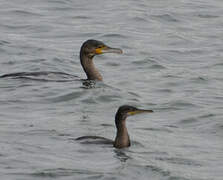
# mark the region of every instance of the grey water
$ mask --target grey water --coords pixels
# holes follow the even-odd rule
[[[56,71],[79,76],[76,80],[68,80],[63,77],[49,77],[50,81],[20,78],[0,78],[0,179],[9,180],[48,180],[52,179],[67,180],[89,179],[94,180],[103,179],[178,180],[222,180],[223,176],[223,33],[223,0],[137,0],[115,0],[111,1],[97,0],[61,0],[0,0],[0,75],[18,72]],[[85,135],[95,135],[113,139],[116,132],[114,121],[114,116],[119,106],[124,104],[134,105],[140,108],[155,110],[153,114],[141,114],[127,118],[127,125],[132,143],[131,147],[119,150],[107,145],[93,144],[81,144],[73,139]],[[86,78],[79,61],[79,52],[81,44],[88,39],[95,39],[100,40],[113,47],[121,48],[124,54],[107,54],[94,57],[95,64],[103,76],[103,82],[97,82],[93,87],[86,87],[80,79]]]

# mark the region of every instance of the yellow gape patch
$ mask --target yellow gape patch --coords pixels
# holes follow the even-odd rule
[[[102,54],[102,49],[104,48],[97,48],[96,50],[95,48],[95,53],[98,54]]]
[[[95,51],[96,54],[102,54],[108,52],[106,51],[110,49],[106,46],[102,46],[95,49]]]

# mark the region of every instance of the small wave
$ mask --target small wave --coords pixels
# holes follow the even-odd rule
[[[206,66],[206,68],[209,68],[214,67],[212,68],[220,66],[221,68],[223,65],[223,63],[221,62],[217,63],[216,63],[210,66]]]
[[[102,95],[98,97],[97,100],[101,102],[107,102],[105,103],[116,101],[122,98],[120,95]]]
[[[193,123],[198,122],[198,119],[192,117],[190,118],[184,119],[180,121],[180,123],[185,124],[189,124]]]
[[[112,67],[116,67],[120,66],[120,63],[108,62],[105,64]]]
[[[77,16],[73,16],[72,19],[77,19],[81,20],[92,19],[92,17],[90,16],[83,16],[79,15]]]
[[[77,31],[76,36],[79,37],[84,37],[82,38],[91,37],[96,37],[100,35],[100,33],[93,32],[89,32],[83,33],[84,32],[78,33]]]
[[[61,72],[45,71],[41,71],[37,72],[24,72],[12,73],[1,75],[0,78],[6,78],[19,79],[23,79],[39,81],[45,82],[63,82],[72,81],[76,81],[77,76]],[[38,63],[41,59],[37,59]],[[45,60],[43,59],[42,59],[43,61]]]
[[[26,132],[22,132],[21,134],[28,135],[39,135],[43,136],[48,135],[56,135],[59,133],[57,131],[53,129],[49,130],[40,129],[36,129],[34,130],[30,130]]]
[[[148,23],[148,18],[139,17],[135,17],[130,20],[143,23]]]
[[[178,176],[171,176],[167,179],[170,180],[192,180],[190,179]]]
[[[52,98],[48,99],[49,100],[55,103],[61,102],[75,100],[73,99],[78,99],[82,97],[86,94],[86,91],[77,91],[73,92],[62,95]]]
[[[48,60],[44,58],[37,58],[35,59],[31,59],[30,62],[44,62]],[[40,51],[42,50],[40,49],[39,49]]]
[[[207,114],[205,114],[198,117],[200,118],[210,118],[216,116],[215,114],[209,113]]]
[[[160,173],[162,176],[170,176],[171,172],[170,174],[170,171],[165,170],[153,165],[146,165],[146,168],[149,168],[151,171]]]
[[[219,129],[223,130],[223,125],[219,125],[219,127],[218,125]]]
[[[200,76],[195,77],[191,78],[190,79],[190,80],[196,83],[204,83],[208,81],[208,78]]]
[[[137,129],[149,131],[158,131],[171,133],[174,132],[166,128],[137,128]]]
[[[181,109],[184,108],[193,108],[197,106],[198,105],[196,105],[192,103],[187,102],[182,100],[179,100],[175,101],[168,103],[168,107],[171,108]]]
[[[9,42],[4,40],[0,40],[0,44],[1,46],[5,45],[9,45],[11,43]]]
[[[169,157],[159,157],[155,159],[157,160],[164,161],[168,162],[172,164],[184,165],[195,166],[201,166],[201,164],[193,160],[188,158],[187,159],[185,158],[173,157],[167,158]]]
[[[204,53],[204,49],[197,48],[195,49],[191,49],[187,48],[189,49],[181,49],[169,50],[166,52],[171,53],[182,55],[182,54],[186,55],[190,54],[191,55],[199,55],[203,53]]]
[[[80,169],[82,170],[76,169],[69,169],[61,168],[57,168],[55,169],[47,169],[28,174],[26,175],[30,175],[32,176],[44,178],[44,177],[48,177],[52,178],[52,177],[54,178],[64,176],[72,176],[76,174],[82,175],[80,174],[87,175],[100,175],[100,173],[94,172],[93,172],[86,170]]]
[[[163,21],[172,22],[178,22],[180,21],[173,16],[174,15],[166,14],[162,14],[160,15],[153,15],[152,17],[159,19]]]
[[[165,69],[167,68],[161,65],[157,64],[156,65],[152,65],[151,68],[152,69]]]
[[[113,127],[113,125],[109,124],[102,123],[101,125],[100,123],[101,126],[106,127]]]
[[[165,88],[161,88],[163,89],[156,89],[156,92],[167,93],[172,93],[173,91],[173,90]]]
[[[137,64],[141,65],[142,63],[142,65],[150,63],[154,63],[156,62],[148,59],[144,59],[142,60],[134,61],[131,63],[136,64]]]
[[[43,15],[36,13],[28,11],[20,10],[13,10],[12,13],[13,13],[20,16],[22,16],[20,15],[28,17],[33,16],[43,16]]]
[[[113,33],[114,34],[105,34],[101,37],[112,38],[125,39],[127,39],[127,36],[121,34],[117,34]]]
[[[220,16],[208,14],[198,14],[197,16],[201,18],[208,18],[208,19],[212,18],[216,18],[220,17]]]
[[[146,68],[157,69],[166,69],[166,67],[160,64],[155,60],[148,58],[145,59],[131,62],[136,65],[145,65],[143,67],[147,66],[146,67]]]

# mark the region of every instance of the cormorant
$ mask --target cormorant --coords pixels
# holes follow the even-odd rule
[[[97,40],[91,40],[93,39],[85,41],[81,47],[80,52],[80,61],[83,68],[87,76],[87,80],[95,80],[102,81],[102,76],[99,72],[95,67],[93,61],[93,57],[96,55],[98,55],[106,53],[122,53],[122,50],[117,48],[113,48],[106,45],[102,42]],[[39,72],[25,72],[11,73],[0,76],[0,78],[9,77],[24,78],[30,76],[39,76],[44,75],[55,74],[63,76],[70,76],[74,77],[73,75],[61,72],[41,71]]]
[[[129,116],[141,113],[151,113],[154,111],[150,110],[139,109],[137,108],[132,106],[126,105],[122,105],[124,106],[120,106],[115,116],[115,123],[117,130],[116,136],[114,141],[111,140],[103,137],[95,136],[84,136],[76,138],[75,140],[87,140],[87,143],[92,143],[88,140],[98,140],[98,143],[109,144],[114,144],[112,145],[116,148],[122,148],[129,147],[131,144],[129,135],[127,130],[126,123],[126,118]]]

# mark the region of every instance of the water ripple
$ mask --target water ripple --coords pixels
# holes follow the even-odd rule
[[[159,15],[154,15],[151,17],[158,19],[159,19],[164,22],[164,21],[177,23],[178,21],[179,23],[179,20],[175,18],[175,16],[168,14],[163,14]]]
[[[127,36],[120,34],[105,34],[101,37],[104,38],[112,38],[123,39],[127,39]]]
[[[93,178],[97,177],[101,177],[103,175],[100,173],[94,172],[86,170],[73,169],[57,168],[55,169],[47,169],[39,171],[32,173],[11,173],[14,175],[28,175],[34,177],[44,178],[48,177],[53,178],[63,177],[77,175],[83,175],[81,176],[86,177],[90,178],[93,177]]]
[[[196,166],[201,166],[201,164],[193,160],[188,158],[188,159],[176,157],[168,158],[158,157],[160,158],[156,158],[156,159],[161,161],[165,161],[169,163],[181,165],[185,165]]]
[[[18,16],[22,16],[27,17],[28,15],[28,17],[32,16],[36,17],[34,16],[40,17],[38,16],[43,16],[43,15],[39,13],[29,12],[31,11],[19,10],[14,10],[10,12],[7,13],[12,13],[18,15]]]
[[[75,99],[78,99],[83,97],[88,93],[85,91],[76,91],[74,92],[68,93],[64,95],[58,96],[57,97],[48,99],[49,100],[56,103],[66,101],[71,101]]]

